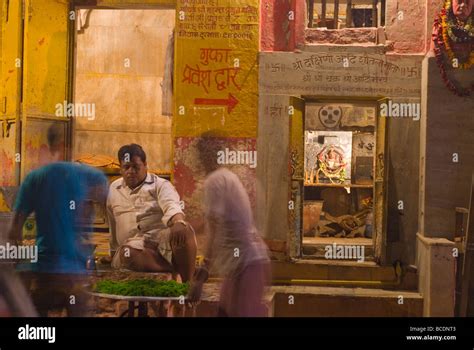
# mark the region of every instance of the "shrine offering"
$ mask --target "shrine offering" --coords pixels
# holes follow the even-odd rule
[[[306,179],[306,183],[317,183],[350,184],[351,180],[352,135],[352,132],[343,132],[335,131],[331,132],[323,131],[306,131],[306,157],[305,161]]]

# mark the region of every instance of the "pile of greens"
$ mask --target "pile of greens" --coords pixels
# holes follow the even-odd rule
[[[135,280],[120,281],[106,280],[98,281],[95,286],[94,290],[99,293],[128,296],[139,296],[162,297],[178,297],[187,295],[189,286],[188,283],[181,284],[173,280],[167,281],[161,281],[150,279],[137,279]]]

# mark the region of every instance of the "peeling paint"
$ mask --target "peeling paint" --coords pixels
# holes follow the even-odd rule
[[[174,184],[182,199],[186,204],[185,214],[189,218],[196,219],[203,215],[201,206],[202,196],[202,187],[205,177],[205,171],[198,157],[198,152],[196,148],[196,144],[199,138],[184,138],[180,137],[175,140],[175,171]],[[252,208],[255,209],[256,205],[256,170],[244,165],[230,165],[228,168],[238,175],[247,191],[251,202]],[[215,141],[217,145],[216,149],[248,150],[252,151],[256,150],[256,139],[240,138],[217,138]],[[179,143],[181,147],[177,147]]]
[[[14,155],[10,152],[4,150],[0,150],[0,162],[1,166],[0,177],[0,186],[13,186],[15,183],[15,166]]]

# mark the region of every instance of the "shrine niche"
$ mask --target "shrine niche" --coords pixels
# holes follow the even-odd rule
[[[458,96],[470,96],[474,89],[474,83],[469,87],[462,87],[449,76],[449,69],[455,69],[468,70],[472,68],[474,64],[474,19],[473,12],[474,0],[445,0],[444,5],[434,23],[433,34],[433,38],[434,50],[443,81],[449,90]]]
[[[376,150],[376,125],[377,103],[369,101],[346,101],[342,102],[313,100],[306,103],[305,110],[304,137],[304,192],[303,215],[303,256],[317,258],[321,256],[320,250],[328,244],[359,244],[369,251],[373,246],[373,233],[372,224],[374,207],[373,203],[375,178],[374,169]]]

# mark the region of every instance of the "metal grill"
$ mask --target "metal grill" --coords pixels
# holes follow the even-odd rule
[[[308,28],[320,28],[335,29],[346,28],[369,27],[379,27],[385,25],[385,6],[386,0],[377,0],[365,1],[347,0],[343,3],[338,0],[327,1],[329,0],[307,0],[308,10]],[[332,13],[328,12],[329,6],[333,9]]]

